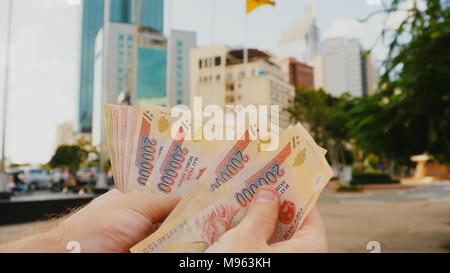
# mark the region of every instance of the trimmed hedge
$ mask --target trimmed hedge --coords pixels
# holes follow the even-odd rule
[[[377,172],[359,171],[355,171],[355,169],[352,173],[352,181],[349,183],[352,185],[356,185],[377,184],[400,184],[399,180],[393,179],[389,173]]]
[[[357,185],[351,185],[347,186],[343,185],[340,185],[337,190],[339,192],[361,192],[362,190],[361,186]]]

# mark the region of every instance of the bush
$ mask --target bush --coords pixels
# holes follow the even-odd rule
[[[357,185],[350,185],[348,186],[344,185],[340,185],[337,190],[339,192],[345,192],[349,191],[358,192],[362,191],[362,190],[361,186]]]
[[[399,184],[399,180],[393,179],[389,173],[370,171],[372,172],[366,171],[359,171],[353,170],[352,177],[352,181],[349,183],[352,185],[356,185],[377,184]]]

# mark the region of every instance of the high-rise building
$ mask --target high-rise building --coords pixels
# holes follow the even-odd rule
[[[82,28],[81,47],[80,72],[80,84],[79,88],[77,118],[74,129],[78,132],[90,132],[92,129],[93,89],[94,73],[94,61],[95,39],[104,22],[104,0],[84,0],[83,4]],[[142,0],[139,25],[147,27],[159,32],[163,32],[163,10],[164,4],[163,0]],[[110,21],[120,23],[134,23],[135,19],[137,0],[110,0]]]
[[[85,0],[83,4],[82,29],[81,46],[80,73],[80,78],[77,111],[77,118],[75,124],[75,131],[80,132],[90,132],[92,127],[92,116],[93,84],[94,56],[95,38],[100,28],[103,24],[103,19],[104,0]]]
[[[379,75],[378,74],[375,63],[373,61],[371,54],[367,54],[365,57],[366,78],[367,90],[367,94],[370,95],[374,92],[375,92],[378,86]]]
[[[316,24],[316,5],[314,0],[304,8],[303,18],[300,20],[293,23],[288,31],[284,32],[281,39],[278,44],[278,56],[282,58],[287,57],[292,57],[303,63],[312,64],[314,57],[319,54],[320,39],[319,38],[319,30]]]
[[[169,107],[181,104],[190,105],[190,50],[196,46],[197,42],[197,36],[195,32],[175,30],[171,30],[168,39],[167,72],[167,98]]]
[[[324,56],[322,55],[316,55],[314,58],[313,66],[314,70],[314,89],[318,90],[319,89],[324,89],[325,87],[325,69]]]
[[[205,46],[193,48],[190,55],[191,64],[191,109],[193,109],[193,96],[202,97],[203,101],[203,105],[216,104],[225,107],[225,105],[280,105],[279,124],[281,128],[286,128],[289,124],[289,115],[285,110],[289,105],[289,101],[293,99],[295,94],[295,90],[293,86],[284,80],[284,75],[279,66],[275,64],[273,57],[262,51],[254,49],[248,49],[248,63],[246,67],[244,64],[244,53],[242,49],[235,50],[223,45],[218,45],[214,46]]]
[[[94,143],[99,143],[99,134],[95,133],[102,128],[103,103],[117,104],[119,99],[124,97],[126,93],[130,104],[137,105],[141,102],[145,102],[164,106],[167,105],[166,88],[167,53],[167,43],[166,39],[161,32],[155,32],[152,28],[140,27],[138,29],[135,46],[137,47],[133,50],[134,43],[133,43],[135,27],[131,24],[121,23],[109,23],[106,34],[103,27],[99,32],[96,39],[95,45],[94,84],[93,113],[93,138]]]
[[[365,56],[363,56],[361,47],[359,41],[354,39],[337,38],[333,39],[329,39],[324,42],[324,58],[325,90],[333,95],[338,96],[348,91],[352,96],[363,96],[367,94],[366,65]]]
[[[298,88],[309,89],[314,88],[314,74],[313,67],[305,64],[298,61],[294,58],[285,58],[277,62],[283,72],[285,76],[285,81]]]
[[[74,142],[73,126],[72,122],[66,122],[57,126],[56,137],[55,149],[60,146],[63,145],[72,145]]]

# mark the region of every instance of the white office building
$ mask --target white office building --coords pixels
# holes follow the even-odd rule
[[[167,94],[168,106],[173,106],[181,104],[190,105],[190,50],[196,47],[197,43],[197,36],[195,32],[175,30],[172,30],[168,38],[167,73]]]
[[[324,42],[323,71],[325,77],[324,86],[325,90],[334,96],[338,96],[346,92],[347,92],[356,97],[367,94],[366,64],[365,60],[365,56],[362,56],[362,51],[359,41],[354,39],[337,38],[333,39],[329,39]],[[317,70],[320,70],[320,62]]]
[[[281,39],[278,44],[278,56],[281,58],[292,57],[303,63],[311,65],[313,62],[315,56],[319,54],[320,46],[319,30],[316,24],[316,5],[314,0],[304,8],[303,18],[300,20],[293,23],[288,31],[284,32]]]

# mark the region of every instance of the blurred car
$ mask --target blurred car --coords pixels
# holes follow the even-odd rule
[[[51,175],[52,179],[50,189],[54,192],[58,192],[62,191],[65,185],[65,182],[63,178],[63,173],[61,169],[57,168],[51,171]]]
[[[22,168],[11,171],[10,174],[13,178],[13,180],[20,180],[23,184],[27,191],[33,191],[41,189],[45,189],[49,188],[51,184],[52,178],[50,174],[47,170],[40,168],[26,167],[22,167]]]
[[[100,171],[99,172],[99,168],[93,167],[89,168],[83,168],[77,171],[76,174],[76,178],[77,182],[82,183],[95,184],[96,181]]]

